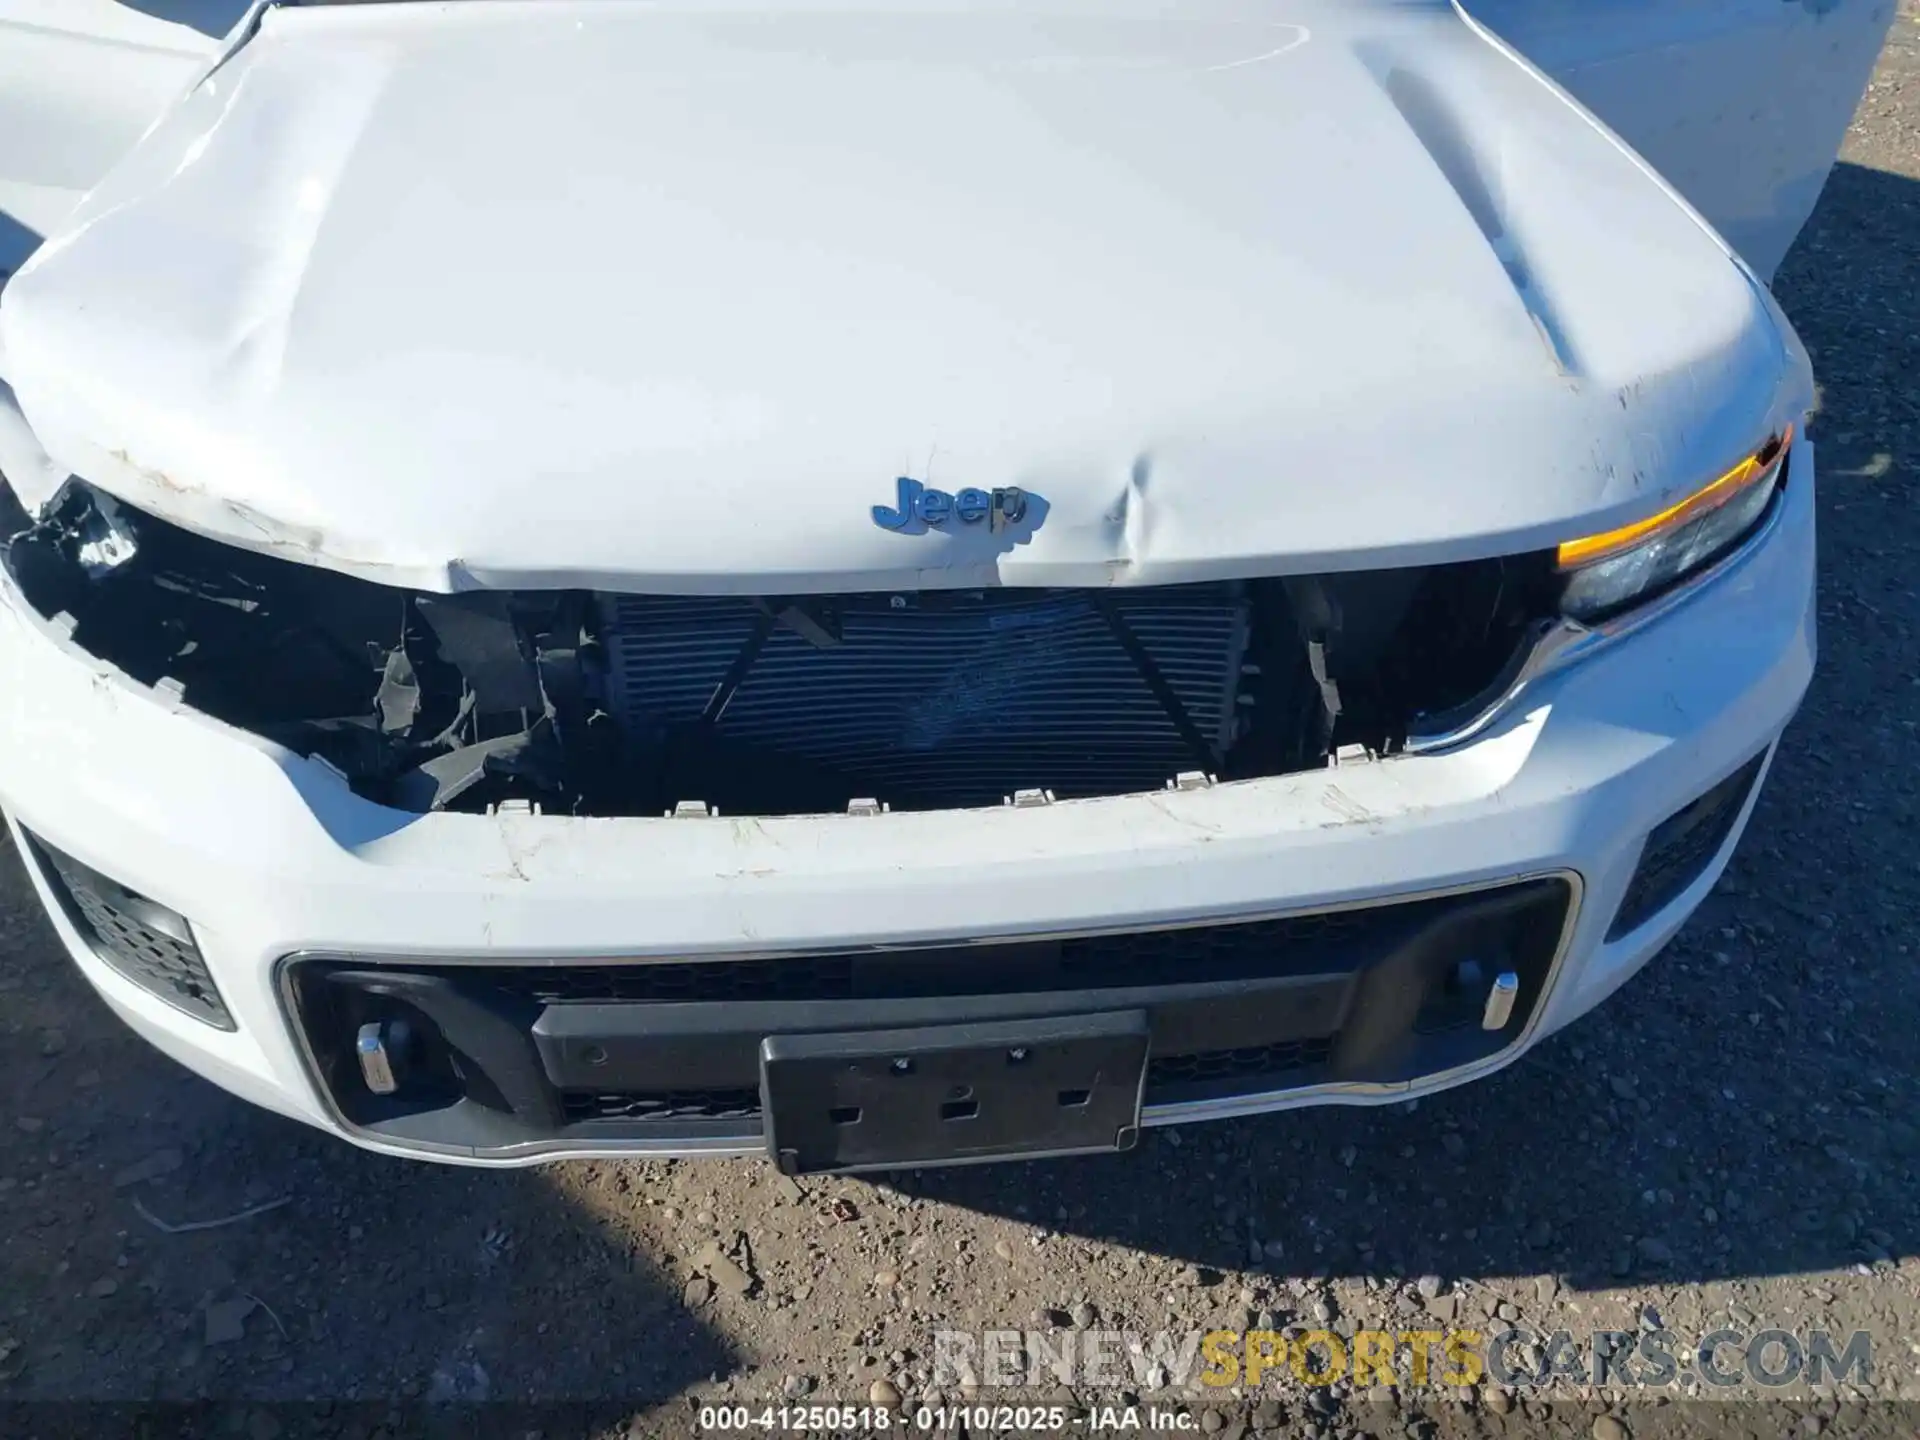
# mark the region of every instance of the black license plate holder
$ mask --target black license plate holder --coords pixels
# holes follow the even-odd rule
[[[1000,1159],[1127,1150],[1137,1142],[1150,1031],[1144,1011],[887,1030],[769,1036],[760,1047],[762,1104],[771,1159],[789,1175],[906,1168]]]

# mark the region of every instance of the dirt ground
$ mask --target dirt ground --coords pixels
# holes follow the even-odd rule
[[[235,1407],[232,1430],[268,1440],[289,1420],[271,1401],[413,1401],[586,1400],[645,1434],[687,1429],[700,1401],[935,1400],[930,1349],[936,1328],[1189,1330],[1524,1321],[1550,1328],[1823,1327],[1873,1336],[1874,1374],[1816,1392],[1792,1417],[1796,1435],[1861,1417],[1860,1401],[1920,1398],[1920,964],[1913,952],[1920,895],[1920,673],[1914,557],[1920,554],[1920,5],[1908,0],[1823,203],[1777,284],[1821,374],[1822,665],[1731,872],[1683,937],[1615,1001],[1498,1077],[1414,1106],[1311,1112],[1156,1133],[1131,1157],[792,1185],[759,1162],[571,1164],[499,1175],[376,1158],[234,1101],[134,1040],[77,979],[41,918],[10,850],[0,860],[0,1402],[209,1398]],[[1285,1386],[1265,1412],[1226,1413],[1219,1427],[1343,1433],[1358,1421]],[[1649,1434],[1663,1412],[1637,1399],[1571,1387],[1585,1432],[1616,1440],[1600,1409]],[[1527,1414],[1528,1397],[1483,1390],[1466,1410],[1491,1429]],[[272,1206],[230,1225],[169,1234],[167,1226]],[[717,1240],[738,1271],[700,1254]]]

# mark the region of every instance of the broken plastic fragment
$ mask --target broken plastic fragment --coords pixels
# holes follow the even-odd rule
[[[396,649],[388,654],[376,700],[382,733],[402,734],[410,730],[418,716],[421,698],[419,684],[410,659],[402,649]]]
[[[476,697],[476,709],[481,715],[543,710],[545,704],[535,663],[523,646],[521,636],[508,611],[508,596],[496,593],[454,596],[417,596],[415,606],[432,629],[444,658],[458,668]]]
[[[408,808],[424,812],[441,809],[488,776],[525,776],[537,783],[549,783],[547,774],[557,747],[549,724],[543,716],[525,731],[489,739],[436,756],[403,775],[395,783],[396,797]]]
[[[76,557],[88,578],[97,580],[119,568],[133,559],[138,549],[138,542],[119,504],[112,496],[99,492],[94,497],[93,504],[82,523]]]

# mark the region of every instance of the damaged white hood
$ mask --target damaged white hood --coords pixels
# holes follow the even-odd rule
[[[1419,562],[1537,546],[1659,509],[1661,497],[1707,480],[1811,398],[1804,358],[1764,295],[1701,223],[1582,113],[1445,5],[1247,0],[859,4],[488,0],[267,11],[255,37],[163,119],[3,292],[0,335],[23,412],[58,465],[203,533],[378,579],[432,589],[517,585],[776,592],[960,585],[1139,583]],[[883,525],[905,478],[946,491],[1024,491],[1017,522]]]

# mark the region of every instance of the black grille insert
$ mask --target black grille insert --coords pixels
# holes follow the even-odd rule
[[[1327,1063],[1336,1037],[1328,1036],[1264,1045],[1152,1058],[1148,1072],[1148,1087],[1194,1085],[1229,1080],[1242,1082],[1282,1076]]]
[[[401,1141],[484,1149],[576,1132],[599,1143],[751,1138],[760,1132],[759,1081],[767,1037],[1141,1013],[1149,1033],[1148,1103],[1209,1102],[1329,1082],[1392,1084],[1455,1068],[1508,1046],[1544,994],[1574,893],[1565,880],[1547,876],[1464,893],[1414,898],[1331,913],[1123,933],[777,958],[489,965],[316,957],[297,959],[285,970],[291,1000],[321,1078],[350,1123]],[[449,1063],[392,1095],[373,1096],[361,1082],[352,1047],[362,1024],[401,1014]],[[1520,974],[1520,993],[1509,1028],[1426,1034],[1416,1022],[1435,991],[1470,973],[1484,981],[1505,968]]]
[[[191,1016],[227,1031],[236,1028],[183,917],[123,886],[29,834],[36,857],[70,922],[88,941],[101,960],[131,982]]]
[[[594,1120],[647,1121],[702,1119],[731,1120],[757,1120],[761,1113],[760,1095],[756,1089],[739,1087],[648,1092],[568,1092],[564,1098],[563,1111],[568,1124]]]
[[[1146,1103],[1186,1097],[1165,1092],[1202,1087],[1249,1093],[1265,1088],[1268,1082],[1298,1083],[1298,1072],[1327,1064],[1336,1037],[1328,1036],[1274,1044],[1151,1058],[1148,1069]],[[747,1087],[649,1092],[567,1092],[562,1106],[568,1124],[595,1121],[730,1120],[758,1120],[762,1112],[759,1092]]]
[[[1703,795],[1662,821],[1648,836],[1640,861],[1606,937],[1611,941],[1632,932],[1672,902],[1699,878],[1723,847],[1765,762],[1764,751]]]

